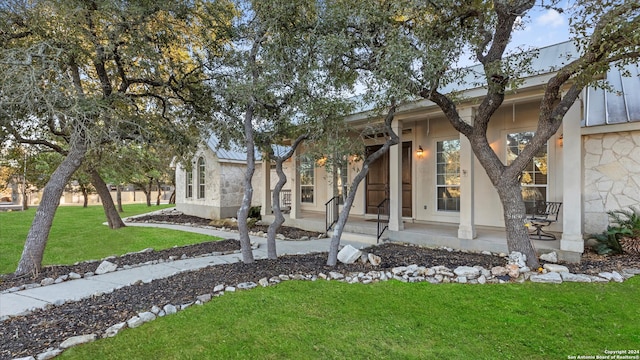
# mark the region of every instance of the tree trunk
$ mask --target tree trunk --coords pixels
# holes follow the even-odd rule
[[[118,212],[120,213],[124,212],[122,204],[122,187],[119,183],[116,187],[116,199]]]
[[[369,155],[364,161],[362,168],[353,181],[351,188],[335,225],[333,234],[330,245],[327,262],[328,267],[337,265],[337,258],[341,237],[343,231],[353,204],[358,186],[365,178],[369,170],[369,166],[388,151],[391,146],[399,143],[399,137],[393,130],[391,125],[395,115],[396,104],[393,100],[390,109],[385,119],[385,130],[389,137],[380,149],[376,150],[373,154]]]
[[[80,185],[80,186],[83,197],[83,208],[87,208],[88,206],[88,191],[85,185],[83,184]]]
[[[66,184],[74,173],[81,165],[87,150],[86,145],[82,144],[72,144],[72,145],[66,157],[53,173],[44,188],[42,198],[27,236],[21,258],[15,272],[16,276],[31,274],[36,275],[40,269],[44,252],[54,217]]]
[[[280,194],[283,187],[286,183],[287,179],[282,168],[283,163],[285,159],[279,157],[276,161],[276,171],[279,179],[274,188],[272,196],[272,200],[274,220],[269,226],[267,232],[267,255],[269,259],[277,259],[276,240],[276,235],[277,231],[285,221],[284,215],[282,213],[280,201]],[[270,174],[263,174],[263,176],[270,176]],[[266,159],[262,160],[266,162]]]
[[[288,159],[292,157],[297,148],[309,135],[301,135],[293,143],[290,150],[285,154],[283,156],[275,157],[276,163],[276,170],[279,179],[274,188],[272,201],[274,217],[274,222],[269,225],[267,233],[267,251],[269,259],[277,259],[276,242],[275,240],[277,231],[285,221],[284,216],[282,213],[280,201],[280,193],[287,181],[286,175],[283,170],[283,163]],[[263,174],[263,176],[270,176],[270,174]],[[268,161],[268,159],[263,159],[263,161]]]
[[[161,186],[159,178],[157,180],[156,178],[156,183],[158,194],[157,192],[156,206],[159,206],[161,202],[161,194],[162,194],[161,190]]]
[[[90,174],[92,181],[92,183],[96,189],[96,191],[100,197],[102,201],[103,207],[107,220],[109,228],[114,229],[118,229],[126,226],[125,225],[120,216],[116,208],[107,185],[101,177],[98,171],[94,168],[90,169]]]
[[[27,191],[26,180],[24,183],[23,181],[22,192],[22,209],[24,210],[28,210],[29,208],[28,204]]]
[[[527,266],[532,269],[536,269],[540,266],[536,252],[530,239],[529,232],[525,225],[526,214],[525,205],[522,196],[520,181],[504,180],[496,188],[503,206],[505,227],[509,252],[517,251],[525,255]]]
[[[146,199],[147,206],[150,207],[151,207],[151,191],[153,183],[153,178],[151,177],[149,177],[149,181],[147,185],[147,186],[144,187],[144,191]]]
[[[333,235],[331,240],[327,263],[328,266],[335,266],[337,263],[337,258],[341,237],[349,215],[352,206],[354,201],[359,184],[364,180],[369,170],[369,166],[372,161],[367,161],[366,161],[359,173],[357,174],[352,183],[351,188],[347,196],[343,205],[343,208],[334,227]],[[386,150],[379,154],[382,155]],[[381,151],[379,150],[375,152]]]
[[[253,135],[253,127],[252,123],[253,117],[253,106],[249,105],[246,110],[244,119],[245,139],[247,150],[247,167],[244,178],[244,193],[240,208],[237,213],[239,237],[241,245],[242,261],[247,264],[254,262],[253,252],[251,248],[248,225],[248,215],[250,208],[253,194],[252,179],[255,169],[255,145]]]

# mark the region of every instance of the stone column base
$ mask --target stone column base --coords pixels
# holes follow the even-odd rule
[[[477,236],[475,226],[464,225],[460,225],[458,231],[458,238],[463,239],[475,239]]]
[[[584,253],[584,240],[582,234],[569,234],[563,233],[560,242],[560,250],[573,252],[580,253]]]

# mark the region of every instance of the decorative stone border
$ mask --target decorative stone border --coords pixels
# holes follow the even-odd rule
[[[37,283],[33,283],[25,284],[0,291],[0,294],[10,293],[39,287],[62,283],[66,281],[92,277],[93,276],[115,271],[121,271],[148,265],[152,265],[172,262],[177,260],[181,260],[211,256],[220,256],[232,254],[240,254],[242,250],[232,250],[234,251],[212,252],[190,257],[184,254],[180,257],[176,256],[170,256],[166,259],[161,258],[159,259],[136,264],[119,266],[109,261],[118,258],[117,256],[109,256],[99,260],[88,260],[74,263],[75,266],[84,263],[89,263],[100,262],[95,271],[82,274],[72,272],[60,276],[55,279],[51,278],[46,278]],[[121,256],[123,256],[154,251],[152,247],[140,251],[127,253]],[[255,251],[260,245],[256,243],[251,243],[251,249]]]
[[[337,281],[352,284],[356,283],[367,284],[383,281],[394,280],[408,283],[427,282],[435,284],[446,283],[475,284],[488,284],[523,283],[527,281],[542,283],[591,282],[606,283],[611,281],[616,282],[621,282],[634,276],[640,274],[640,268],[628,268],[622,269],[622,273],[614,272],[602,272],[597,275],[575,274],[569,273],[565,266],[553,264],[545,264],[542,272],[525,271],[525,266],[519,266],[518,262],[524,261],[524,257],[518,253],[511,253],[508,258],[508,263],[505,267],[497,266],[487,270],[481,266],[459,266],[453,269],[442,266],[425,267],[416,264],[392,268],[388,271],[350,272],[345,273],[332,271],[327,274],[321,272],[317,274],[283,274],[269,278],[261,278],[257,284],[253,282],[245,282],[234,285],[222,284],[216,285],[210,293],[205,293],[196,297],[193,302],[178,305],[168,304],[153,306],[149,311],[141,312],[127,321],[115,324],[108,328],[101,334],[102,338],[113,337],[126,328],[136,328],[159,317],[170,315],[186,309],[193,305],[202,305],[226,293],[231,293],[241,290],[250,290],[259,286],[265,287],[292,280],[311,281]],[[56,357],[69,347],[94,341],[98,338],[99,334],[93,333],[65,339],[57,348],[50,348],[45,352],[32,356],[13,360],[46,360]]]

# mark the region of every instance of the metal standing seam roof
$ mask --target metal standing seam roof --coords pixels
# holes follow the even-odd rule
[[[637,63],[625,66],[623,71],[614,65],[605,76],[610,88],[611,89],[604,89],[591,86],[586,89],[586,98],[585,103],[586,105],[585,116],[583,124],[584,127],[635,122],[640,122],[640,68]],[[623,74],[627,72],[630,74]]]
[[[216,135],[211,135],[207,141],[207,146],[215,153],[219,160],[223,161],[238,162],[246,163],[247,159],[247,153],[246,148],[233,143],[229,149],[224,149],[220,147],[219,140]],[[285,152],[289,151],[290,147],[278,145],[272,145],[275,154],[278,155],[284,154]],[[262,161],[262,155],[259,151],[255,151],[255,161]]]

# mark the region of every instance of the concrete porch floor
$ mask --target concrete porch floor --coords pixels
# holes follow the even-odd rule
[[[380,239],[380,243],[387,241],[406,243],[431,247],[447,247],[460,250],[483,251],[490,251],[496,253],[508,253],[505,230],[499,228],[477,227],[476,232],[477,236],[473,239],[461,239],[457,237],[458,229],[458,224],[436,223],[424,223],[405,221],[403,231],[394,231],[386,230]],[[343,233],[342,239],[376,244],[377,223],[376,219],[359,215],[350,215]],[[285,226],[291,226],[310,231],[325,232],[325,213],[303,211],[299,219],[292,219],[285,213]],[[560,259],[572,262],[579,262],[581,254],[560,250],[560,240],[561,234],[555,233],[558,240],[549,241],[541,240],[532,240],[533,245],[539,255],[555,251]],[[270,224],[273,220],[273,216],[263,216],[263,221]],[[331,230],[327,236],[331,236]]]

